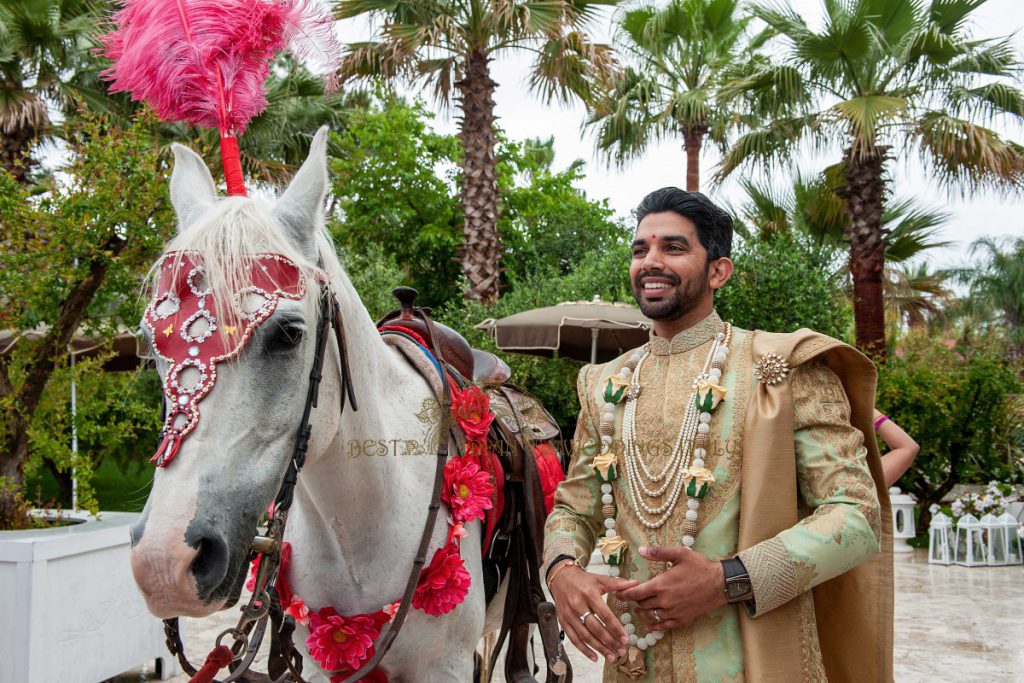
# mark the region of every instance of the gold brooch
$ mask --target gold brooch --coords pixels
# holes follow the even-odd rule
[[[755,376],[762,385],[776,385],[785,379],[790,370],[787,360],[775,353],[768,353],[761,356],[754,370]]]

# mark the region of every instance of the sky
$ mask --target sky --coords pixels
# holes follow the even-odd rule
[[[560,170],[579,158],[588,163],[581,186],[592,199],[606,198],[619,215],[625,217],[647,192],[668,185],[685,186],[685,159],[680,141],[668,141],[649,148],[642,158],[622,168],[609,167],[596,153],[592,134],[580,129],[586,113],[583,105],[544,104],[526,85],[530,56],[516,53],[492,64],[492,77],[499,85],[495,96],[498,124],[512,140],[554,136],[555,168]],[[929,252],[928,264],[934,267],[964,266],[969,260],[969,244],[980,236],[1024,236],[1024,194],[1008,197],[988,190],[965,197],[947,192],[928,177],[922,165],[911,157],[889,164],[898,197],[913,196],[928,206],[949,212],[950,218],[938,235],[954,245]],[[1024,0],[991,0],[976,11],[973,35],[977,38],[1014,34],[1014,44],[1024,54]],[[727,180],[720,188],[709,190],[702,181],[702,189],[717,201],[740,205],[745,195],[735,180]],[[372,28],[363,21],[351,20],[339,24],[340,35],[346,43],[370,38]],[[790,0],[791,5],[814,27],[822,16],[821,0]],[[839,160],[839,149],[833,158],[807,156],[798,160],[795,167],[808,176]],[[611,41],[613,15],[608,11],[595,25],[593,33],[596,40]],[[709,177],[719,157],[713,149],[702,154],[702,177]],[[1024,127],[995,124],[1000,133],[1024,143]],[[452,113],[438,115],[437,128],[444,132],[455,132],[458,126]],[[789,174],[778,180],[782,188]]]

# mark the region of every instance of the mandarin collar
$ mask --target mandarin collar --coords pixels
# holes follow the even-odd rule
[[[724,325],[717,312],[713,310],[710,315],[692,327],[677,333],[671,340],[655,335],[652,327],[650,334],[650,353],[661,356],[688,352],[712,340],[718,332],[723,331]]]

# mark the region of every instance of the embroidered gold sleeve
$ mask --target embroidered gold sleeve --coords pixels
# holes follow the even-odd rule
[[[600,487],[592,469],[593,459],[597,453],[599,441],[597,427],[591,408],[588,377],[597,371],[597,366],[588,365],[581,369],[577,382],[577,388],[581,405],[569,468],[566,478],[558,487],[555,493],[553,508],[545,524],[544,567],[559,555],[569,555],[580,560],[584,566],[589,561],[602,520],[600,516]]]
[[[873,481],[868,468],[862,433],[850,424],[850,404],[839,378],[820,360],[796,367],[791,376],[794,411],[794,437],[802,519],[797,525],[738,554],[750,574],[756,608],[755,616],[768,612],[809,589],[854,567],[879,550],[880,509]]]

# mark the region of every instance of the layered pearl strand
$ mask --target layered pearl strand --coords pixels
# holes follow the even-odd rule
[[[673,514],[681,494],[687,489],[686,482],[694,479],[695,471],[707,473],[707,478],[694,488],[701,491],[687,497],[683,543],[688,549],[694,546],[701,498],[714,478],[705,469],[710,437],[711,412],[717,402],[711,404],[710,411],[701,406],[701,388],[720,384],[727,359],[732,335],[732,326],[726,322],[724,331],[717,333],[701,371],[692,383],[693,390],[671,454],[661,471],[654,473],[641,456],[636,431],[636,403],[641,391],[639,376],[644,363],[650,355],[648,345],[637,349],[616,376],[617,384],[627,386],[623,415],[622,434],[625,447],[624,457],[627,485],[637,507],[635,511],[640,522],[651,531],[661,528]],[[609,576],[619,578],[626,545],[619,536],[616,526],[616,509],[611,481],[615,478],[614,466],[603,471],[601,488],[602,511],[606,532],[598,545],[616,547],[614,563],[609,563]],[[629,644],[643,651],[654,647],[666,634],[662,631],[651,631],[642,636],[637,633],[631,610],[626,610],[619,617],[629,638]],[[616,402],[606,400],[599,423],[602,457],[608,457],[615,428]],[[608,553],[601,547],[607,561]]]

